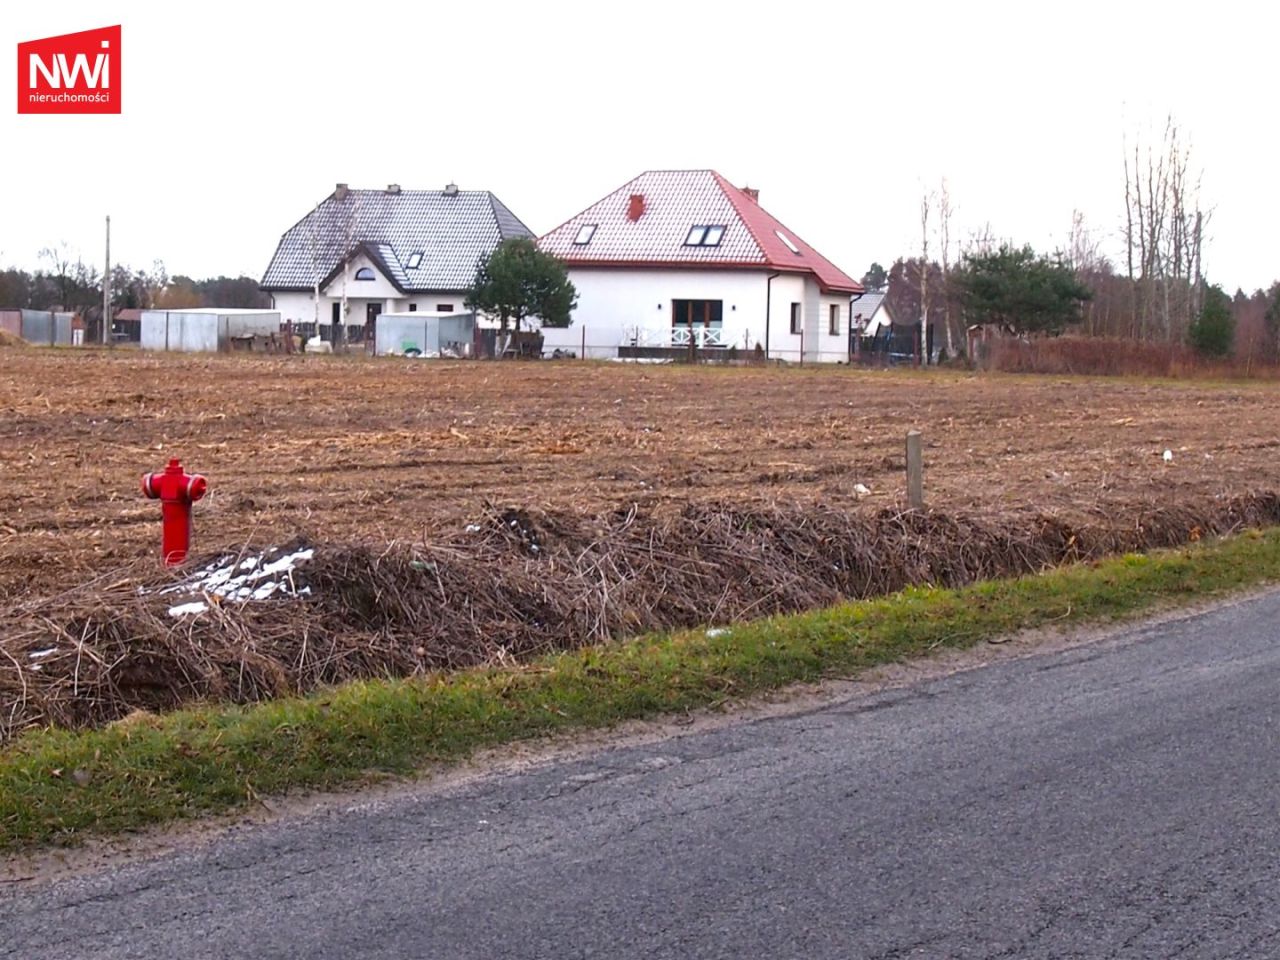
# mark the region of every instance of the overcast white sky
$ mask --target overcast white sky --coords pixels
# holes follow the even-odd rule
[[[547,231],[647,168],[715,168],[736,183],[760,188],[762,205],[852,275],[918,250],[920,193],[949,178],[957,238],[989,222],[996,234],[1048,250],[1064,243],[1075,208],[1115,244],[1123,207],[1122,136],[1159,127],[1170,110],[1193,139],[1206,204],[1214,209],[1205,264],[1211,280],[1252,289],[1280,277],[1268,231],[1280,220],[1280,191],[1275,190],[1274,37],[1279,16],[1269,4],[1073,3],[736,3],[670,2],[384,3],[311,6],[234,1],[200,4],[55,0],[42,4],[5,4],[3,29],[12,59],[18,42],[121,23],[123,114],[115,117],[17,116],[13,59],[0,87],[0,265],[38,266],[38,249],[63,241],[99,262],[104,214],[113,216],[113,260],[144,267],[161,258],[173,275],[262,274],[280,234],[341,181],[363,187],[439,188],[452,179],[465,189],[491,189],[538,234]]]

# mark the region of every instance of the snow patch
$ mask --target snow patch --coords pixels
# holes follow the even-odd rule
[[[201,613],[206,612],[209,608],[208,604],[202,601],[197,601],[178,605],[169,608],[168,612],[170,617],[179,618],[188,615],[197,615]]]
[[[193,616],[209,611],[208,599],[238,602],[266,601],[274,596],[297,597],[311,594],[310,587],[297,587],[293,575],[299,566],[314,557],[314,548],[304,548],[276,556],[276,549],[243,558],[224,557],[195,572],[179,583],[161,590],[161,594],[203,598],[173,605],[168,612],[171,617]]]

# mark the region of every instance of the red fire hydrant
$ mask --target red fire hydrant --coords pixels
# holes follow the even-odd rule
[[[203,497],[207,490],[207,480],[203,476],[186,474],[178,458],[172,458],[163,472],[146,474],[142,477],[141,486],[144,496],[162,501],[162,554],[165,565],[178,566],[186,560],[192,540],[192,504]]]

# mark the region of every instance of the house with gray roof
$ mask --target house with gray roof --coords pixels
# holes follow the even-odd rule
[[[853,332],[866,337],[878,336],[882,328],[890,327],[894,323],[885,300],[886,290],[874,290],[854,299],[851,309]]]
[[[383,313],[426,312],[438,313],[461,312],[473,281],[478,261],[508,237],[532,237],[531,231],[490,191],[463,191],[451,183],[442,190],[403,190],[396,184],[383,189],[352,189],[340,183],[333,192],[283,235],[259,286],[272,297],[272,307],[303,332],[342,342],[372,341],[377,317]]]

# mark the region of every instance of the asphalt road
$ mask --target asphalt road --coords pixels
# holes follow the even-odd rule
[[[699,958],[1280,957],[1280,743],[1275,712],[1280,690],[1280,594],[1272,594],[1191,619],[1137,630],[1119,642],[1004,663],[787,717],[760,720],[514,773],[238,832],[208,847],[61,882],[0,892],[0,957],[187,958]]]

